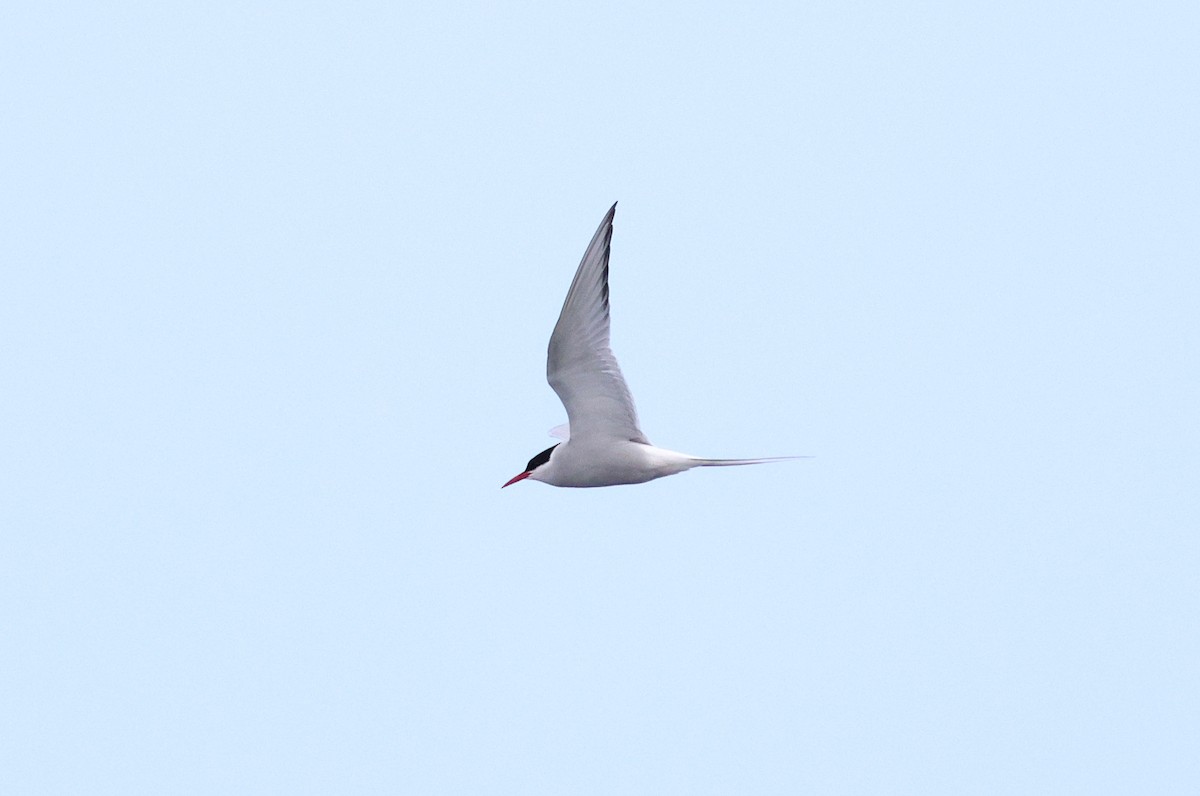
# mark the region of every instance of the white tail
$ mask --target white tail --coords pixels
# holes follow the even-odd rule
[[[747,459],[695,459],[695,466],[737,466],[813,458],[810,456],[786,456],[784,457],[774,457]]]

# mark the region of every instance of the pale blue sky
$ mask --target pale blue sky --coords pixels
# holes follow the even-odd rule
[[[1195,3],[517,4],[433,3],[332,4],[11,4],[0,27],[0,793],[756,793],[1194,793],[1200,790],[1200,64]],[[566,418],[544,379],[545,345],[576,263],[605,209],[619,199],[611,272],[615,348],[654,443],[703,456],[815,455],[788,465],[693,472],[638,487],[562,491],[531,482],[500,490]]]

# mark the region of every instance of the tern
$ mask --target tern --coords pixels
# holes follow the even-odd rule
[[[610,323],[608,273],[613,221],[616,209],[615,202],[603,219],[585,251],[563,305],[548,346],[547,380],[566,408],[569,423],[550,432],[563,440],[531,458],[523,471],[504,484],[502,488],[529,478],[559,487],[598,487],[642,483],[698,467],[751,465],[806,457],[780,457],[745,459],[715,459],[695,457],[652,445],[640,428],[633,399],[610,345]]]

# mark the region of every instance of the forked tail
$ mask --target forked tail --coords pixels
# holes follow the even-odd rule
[[[736,466],[804,459],[813,458],[810,456],[785,456],[783,457],[774,457],[743,459],[705,459],[699,458],[695,459],[695,466]]]

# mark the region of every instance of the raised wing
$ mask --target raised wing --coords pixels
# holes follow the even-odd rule
[[[615,202],[604,218],[586,250],[567,295],[548,347],[547,379],[567,410],[571,438],[599,437],[649,443],[639,428],[633,399],[610,347],[610,321],[608,295],[608,267],[613,219],[616,207]]]

